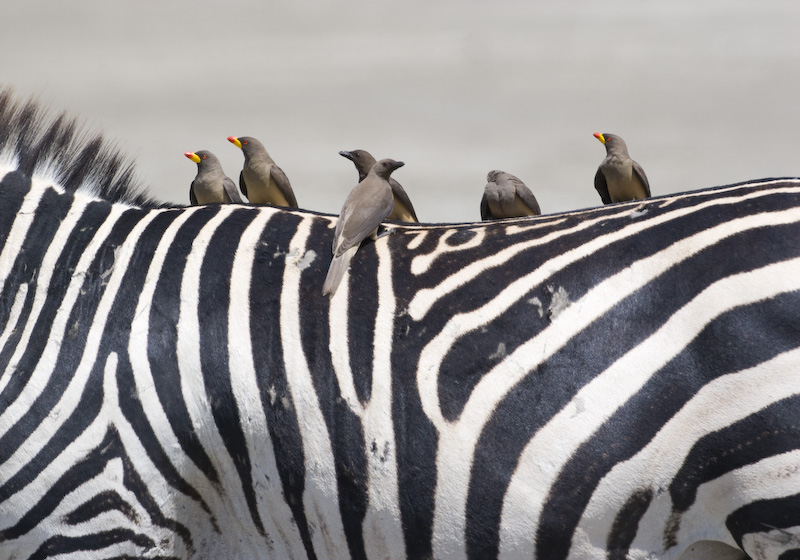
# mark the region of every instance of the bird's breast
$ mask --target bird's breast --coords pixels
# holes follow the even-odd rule
[[[632,159],[620,160],[615,158],[605,161],[601,169],[606,179],[609,195],[613,202],[618,202],[646,198],[646,193],[643,185],[633,171]]]
[[[199,173],[191,185],[193,191],[198,204],[206,204],[231,202],[226,196],[223,185],[224,174],[211,171],[212,172]]]
[[[279,206],[290,206],[288,201],[275,182],[271,177],[271,170],[269,165],[265,166],[248,167],[244,168],[242,172],[247,186],[248,199],[253,203],[258,204],[270,203]]]

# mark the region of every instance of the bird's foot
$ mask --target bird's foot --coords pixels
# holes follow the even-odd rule
[[[395,229],[390,227],[388,229],[382,226],[378,228],[378,229],[373,237],[374,240],[376,240],[393,233]]]

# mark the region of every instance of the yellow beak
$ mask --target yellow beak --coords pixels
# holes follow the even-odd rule
[[[601,143],[605,144],[606,142],[605,138],[604,138],[603,134],[599,133],[594,133],[593,136],[597,138]]]
[[[185,156],[190,159],[194,162],[196,163],[200,163],[201,159],[196,153],[192,152],[185,152]]]
[[[236,146],[241,149],[242,145],[238,138],[233,136],[229,136],[227,139]]]

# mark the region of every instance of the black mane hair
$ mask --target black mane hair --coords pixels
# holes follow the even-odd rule
[[[110,202],[121,202],[138,206],[152,208],[170,206],[153,198],[136,178],[133,163],[121,155],[118,149],[104,140],[101,134],[87,133],[76,120],[63,113],[54,119],[50,118],[35,99],[18,100],[10,87],[0,91],[0,156],[4,158],[17,158],[17,170],[29,177],[36,172],[46,172],[54,177],[58,185],[70,192],[84,190]]]

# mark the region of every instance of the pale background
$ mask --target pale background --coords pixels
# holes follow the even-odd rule
[[[764,177],[800,176],[800,3],[796,0],[712,0],[436,1],[276,1],[138,0],[3,1],[0,40],[0,85],[12,85],[22,96],[35,95],[50,108],[79,116],[136,160],[140,178],[157,198],[186,204],[196,168],[182,153],[208,148],[219,156],[228,175],[237,181],[243,154],[226,140],[227,135],[256,135],[290,178],[301,207],[336,213],[357,178],[352,164],[337,154],[338,150],[359,148],[407,162],[395,175],[408,191],[422,221],[475,221],[487,171],[497,168],[516,174],[534,191],[545,214],[601,204],[592,179],[605,150],[591,135],[597,131],[621,134],[648,174],[654,196]]]

